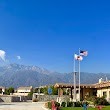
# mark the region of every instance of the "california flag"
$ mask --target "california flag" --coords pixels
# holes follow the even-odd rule
[[[79,55],[75,54],[74,55],[75,60],[79,60],[79,61],[83,60],[83,57]]]

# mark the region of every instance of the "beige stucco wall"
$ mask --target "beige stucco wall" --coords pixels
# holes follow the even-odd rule
[[[2,88],[2,92],[5,92],[5,89]]]
[[[13,95],[20,96],[28,96],[28,93],[13,93]]]
[[[81,97],[80,95],[81,99],[87,98],[85,97],[87,96],[93,96],[93,92],[96,92],[96,89],[90,88],[82,88],[81,91]]]
[[[97,91],[95,90],[97,89],[87,88],[82,88],[81,91],[80,95],[81,101],[83,99],[88,95],[89,96],[93,96],[93,92]],[[78,101],[79,97],[79,93],[76,94],[76,98]]]
[[[62,88],[58,88],[58,93],[59,97],[62,97],[63,96],[63,92]]]
[[[107,94],[106,99],[109,100],[110,96],[110,87],[106,88],[108,87],[104,88],[97,89],[97,97],[102,97],[103,96],[103,92],[107,92]]]
[[[27,90],[17,90],[18,93],[28,93],[32,91],[29,89],[25,89]]]

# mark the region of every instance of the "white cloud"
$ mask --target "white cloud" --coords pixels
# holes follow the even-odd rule
[[[0,50],[0,57],[4,62],[5,60],[6,52],[2,50]]]
[[[16,57],[18,58],[16,59],[21,60],[21,57],[19,56]]]

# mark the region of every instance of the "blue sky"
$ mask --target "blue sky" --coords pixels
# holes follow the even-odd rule
[[[109,60],[110,52],[110,13],[110,1],[108,0],[102,1],[104,0],[30,0],[0,0],[0,50],[4,50],[6,53],[6,62],[0,60],[0,64],[13,63],[17,63],[29,65],[35,65],[46,68],[50,70],[61,72],[73,72],[73,56],[74,52],[78,53],[78,48],[80,48],[88,51],[89,55],[81,62],[81,71],[92,72],[110,72],[110,64]],[[21,56],[21,59],[17,60],[17,56]]]

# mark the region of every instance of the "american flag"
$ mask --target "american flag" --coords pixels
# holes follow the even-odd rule
[[[80,55],[85,56],[89,55],[88,54],[88,52],[86,51],[80,50]]]

